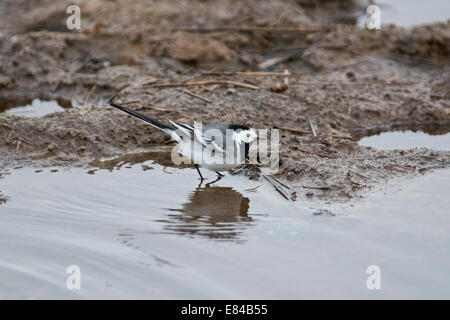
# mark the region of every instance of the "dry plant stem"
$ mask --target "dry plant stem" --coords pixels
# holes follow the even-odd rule
[[[311,154],[316,155],[320,157],[328,158],[332,158],[329,156],[324,154],[318,153],[305,149],[298,149],[302,152]]]
[[[328,136],[335,138],[342,139],[353,140],[353,138],[352,137],[348,137],[335,134],[331,134]]]
[[[95,90],[97,86],[98,85],[94,84],[88,94],[85,99],[84,104],[86,106],[88,102],[90,97],[93,93]]]
[[[0,122],[1,125],[7,128],[12,130],[13,128],[10,126],[4,123]]]
[[[15,137],[16,139],[24,143],[31,145],[33,145],[33,143],[26,139],[25,138]]]
[[[410,85],[419,84],[422,82],[414,82],[394,83],[389,83],[375,82],[357,83],[337,82],[294,82],[290,84],[293,85],[332,85],[353,86],[357,86],[376,85],[397,86]]]
[[[183,92],[191,96],[207,103],[211,103],[211,101],[207,100],[207,99],[186,89],[184,89]]]
[[[224,27],[193,27],[175,28],[171,31],[177,31],[194,32],[201,33],[224,32],[249,32],[272,33],[313,33],[321,31],[324,28],[315,26],[311,27],[296,28],[288,27],[263,27],[241,26],[232,26],[228,27],[222,26]]]
[[[265,61],[257,65],[261,69],[266,69],[275,65],[286,61],[292,58],[293,55],[291,54],[285,56],[272,58]]]
[[[224,84],[233,85],[238,87],[242,87],[254,90],[260,90],[260,87],[252,85],[247,84],[240,82],[224,80],[212,80],[210,81],[205,81],[189,82],[185,83],[163,84],[159,84],[151,85],[148,87],[164,88],[177,87],[198,86],[216,84]]]
[[[203,75],[207,75],[216,76],[220,75],[229,76],[237,75],[242,76],[258,76],[279,77],[295,77],[298,75],[288,73],[268,72],[253,72],[248,71],[250,72],[209,72],[203,73]]]
[[[294,133],[305,134],[312,134],[314,133],[310,130],[297,129],[284,127],[277,127],[282,130],[287,131]],[[335,134],[328,134],[328,136],[335,138],[351,140],[353,140],[353,138],[352,137],[348,137]]]
[[[315,130],[314,126],[311,121],[309,121],[309,125],[311,129],[312,133],[314,137],[317,137],[317,134]]]
[[[172,110],[165,109],[154,106],[145,106],[142,108],[154,110],[156,111],[167,112],[171,112]]]
[[[282,130],[283,130],[295,133],[301,133],[310,134],[313,132],[309,130],[298,129],[283,127],[278,127]]]
[[[267,53],[285,51],[292,51],[305,50],[311,48],[311,46],[292,46],[290,47],[270,48],[256,49],[252,49],[248,50],[248,52],[257,53],[262,51],[263,52]],[[333,49],[337,50],[342,49],[348,47],[348,45],[342,44],[337,44],[335,45],[319,45],[315,47],[318,48],[329,49]]]

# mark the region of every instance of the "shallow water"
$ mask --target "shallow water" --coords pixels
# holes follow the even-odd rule
[[[418,147],[424,147],[437,150],[450,150],[450,132],[438,135],[433,135],[418,131],[404,130],[406,131],[397,131],[383,132],[375,135],[364,137],[359,141],[359,145],[368,146],[378,149],[392,150],[397,149],[410,149]]]
[[[430,0],[426,1],[414,0],[415,1],[407,0],[397,0],[393,1],[381,0],[376,2],[379,6],[381,10],[381,21],[382,25],[393,24],[404,27],[409,27],[415,25],[439,22],[446,22],[450,17],[450,2],[447,0]],[[358,26],[365,26],[366,17],[362,16],[358,22]]]
[[[91,169],[80,168],[60,169],[21,168],[9,171],[1,181],[1,189],[12,198],[0,208],[0,298],[222,298],[432,298],[450,298],[450,236],[448,232],[450,223],[448,190],[450,186],[450,170],[438,171],[417,178],[401,180],[384,191],[349,205],[328,207],[335,215],[315,215],[300,200],[294,203],[285,200],[265,182],[252,181],[243,176],[227,176],[216,182],[214,173],[206,173],[210,180],[199,187],[195,169],[172,167],[167,153],[152,152],[107,161]],[[374,263],[381,268],[382,290],[368,290],[366,286],[366,268]],[[81,290],[69,290],[66,286],[68,265],[78,265],[81,270]]]
[[[61,112],[65,110],[62,106],[59,105],[57,101],[51,100],[53,101],[45,101],[38,99],[33,99],[31,103],[23,106],[16,106],[8,110],[7,112],[18,116],[33,117],[39,117],[56,112]]]

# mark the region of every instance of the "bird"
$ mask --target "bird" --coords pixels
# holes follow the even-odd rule
[[[223,177],[222,171],[228,171],[236,168],[242,166],[249,157],[250,144],[257,139],[256,131],[246,125],[238,124],[213,124],[202,126],[195,125],[193,126],[169,120],[170,125],[144,115],[114,102],[115,95],[108,102],[110,106],[144,121],[154,127],[169,135],[172,139],[178,143],[177,152],[193,162],[201,181],[205,179],[200,170],[201,167],[215,172],[219,177]]]

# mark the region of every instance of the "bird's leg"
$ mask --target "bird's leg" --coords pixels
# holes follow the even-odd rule
[[[197,189],[200,189],[202,187],[203,181],[204,180],[200,180],[199,185],[198,184]]]
[[[198,164],[194,164],[195,167],[200,177],[201,182],[202,181],[206,179],[202,176],[202,175],[200,170]]]
[[[210,187],[210,185],[211,185],[220,180],[221,180],[222,177],[220,176],[218,176],[216,180],[213,181],[206,184],[205,187]]]
[[[220,177],[224,177],[224,175],[217,171],[214,172]]]

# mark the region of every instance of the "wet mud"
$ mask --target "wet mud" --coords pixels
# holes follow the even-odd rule
[[[189,123],[241,123],[257,128],[280,128],[280,171],[276,177],[292,186],[302,197],[331,201],[363,196],[369,189],[401,176],[418,174],[426,168],[447,167],[450,152],[421,148],[406,150],[379,150],[358,145],[358,139],[375,131],[387,131],[399,126],[410,130],[425,125],[444,133],[449,131],[450,122],[450,22],[405,28],[387,26],[379,30],[368,30],[354,26],[361,9],[351,1],[160,1],[149,3],[138,1],[79,1],[82,12],[82,31],[69,31],[65,25],[67,2],[6,0],[0,6],[0,168],[21,165],[89,165],[102,158],[143,151],[172,144],[168,136],[107,106],[106,100],[117,94],[117,101],[161,121],[168,119]],[[66,111],[35,118],[16,116],[3,112],[37,98],[57,101]],[[249,70],[279,74],[262,76],[244,72]],[[13,19],[12,12],[22,15],[23,19]],[[286,72],[294,76],[279,77]],[[0,203],[6,199],[0,192]]]

